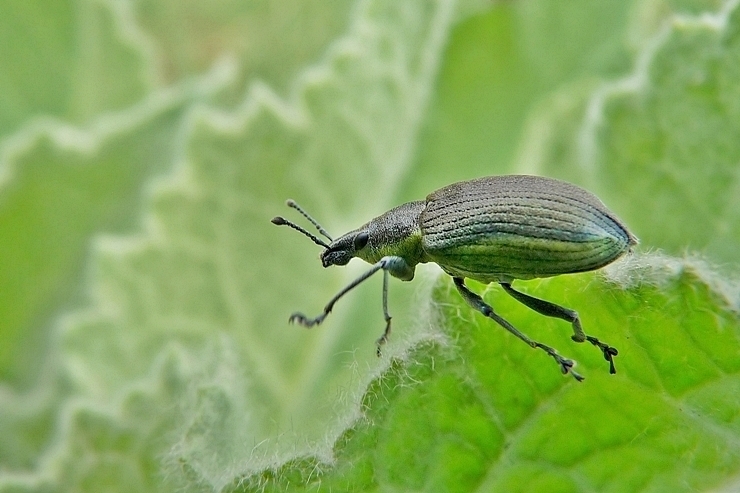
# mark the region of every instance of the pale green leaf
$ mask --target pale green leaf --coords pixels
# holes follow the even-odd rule
[[[532,172],[558,175],[589,185],[632,226],[645,244],[679,254],[687,248],[705,252],[718,261],[737,263],[740,259],[736,245],[740,240],[740,141],[736,137],[740,132],[740,64],[740,15],[735,2],[724,2],[717,10],[699,15],[679,13],[668,16],[652,35],[644,40],[630,73],[612,80],[565,88],[544,105],[532,124],[519,161],[522,168]]]
[[[20,491],[731,491],[738,483],[738,286],[731,274],[737,263],[737,42],[737,1],[529,2],[366,1],[348,2],[205,2],[84,0],[52,5],[15,2],[5,24],[0,99],[5,121],[1,146],[0,267],[0,491]],[[435,269],[419,269],[415,283],[392,282],[390,306],[395,331],[380,360],[373,345],[383,328],[379,277],[341,301],[324,324],[309,331],[286,323],[293,310],[317,315],[330,296],[366,268],[357,260],[344,269],[321,269],[318,247],[294,231],[269,224],[278,213],[305,224],[283,201],[294,197],[336,237],[404,200],[415,200],[452,181],[505,172],[534,172],[568,179],[594,190],[641,238],[645,249],[704,250],[712,261],[730,262],[728,271],[691,258],[639,253],[610,270],[609,282],[593,274],[522,283],[520,289],[579,310],[587,331],[620,348],[615,376],[597,349],[570,341],[568,324],[531,313],[492,286],[485,297],[521,330],[577,361],[586,381],[580,384],[559,374],[556,364],[467,307],[443,277],[430,295]]]

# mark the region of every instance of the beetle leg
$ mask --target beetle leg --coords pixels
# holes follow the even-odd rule
[[[380,270],[384,270],[383,293],[383,310],[386,326],[382,335],[377,341],[376,354],[381,357],[381,347],[387,340],[391,331],[391,317],[388,312],[387,306],[388,280],[388,274],[397,272],[402,273],[406,273],[409,268],[405,261],[402,257],[386,256],[376,263],[367,271],[344,288],[329,301],[320,315],[314,318],[309,318],[302,313],[298,312],[292,314],[289,319],[289,323],[297,323],[308,328],[321,324],[332,310],[335,303],[346,294]]]
[[[580,321],[578,313],[575,311],[541,299],[533,297],[513,289],[509,283],[500,283],[506,292],[520,302],[535,311],[543,315],[562,319],[572,323],[574,334],[571,338],[576,342],[583,342],[587,341],[599,348],[602,352],[606,361],[610,363],[610,374],[616,373],[613,357],[618,355],[618,350],[614,348],[594,337],[586,335],[583,330]]]
[[[381,357],[381,346],[387,342],[391,331],[391,317],[387,309],[388,289],[388,284],[389,274],[388,270],[384,270],[382,300],[384,317],[386,322],[386,326],[384,331],[380,338],[376,342],[376,353],[377,357]]]
[[[557,361],[564,375],[570,373],[577,381],[582,381],[584,377],[572,370],[574,363],[572,360],[562,357],[553,349],[543,344],[530,339],[507,321],[494,312],[493,308],[489,305],[478,295],[472,292],[465,284],[463,278],[457,277],[453,277],[454,282],[456,287],[465,301],[485,316],[491,318],[504,328],[533,348],[540,348]]]
[[[297,323],[308,328],[321,324],[326,317],[332,310],[335,303],[346,294],[378,271],[386,268],[386,257],[375,264],[367,271],[344,288],[331,299],[324,308],[323,313],[312,319],[299,312],[293,313],[289,319],[290,323]]]

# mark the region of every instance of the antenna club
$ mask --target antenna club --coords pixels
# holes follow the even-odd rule
[[[278,225],[286,225],[287,221],[283,217],[279,216],[275,216],[271,221],[273,224]]]
[[[286,204],[288,207],[295,208],[297,204],[296,203],[293,199],[288,199],[287,201],[286,199]]]

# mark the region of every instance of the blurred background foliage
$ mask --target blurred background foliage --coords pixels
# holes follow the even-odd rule
[[[268,223],[294,197],[336,236],[401,202],[418,199],[447,183],[489,174],[534,173],[567,179],[593,190],[636,232],[645,250],[660,249],[668,255],[647,268],[673,272],[685,252],[697,252],[723,270],[683,277],[654,297],[638,289],[629,302],[606,289],[606,313],[651,300],[684,300],[687,293],[709,291],[699,302],[678,304],[706,314],[733,337],[709,345],[708,354],[722,346],[737,358],[737,267],[740,260],[740,14],[735,0],[644,0],[596,2],[584,0],[489,1],[338,1],[53,0],[5,2],[0,19],[0,470],[0,491],[149,491],[263,488],[272,474],[284,474],[280,489],[297,487],[292,475],[329,461],[334,441],[360,416],[359,403],[368,384],[367,402],[384,391],[379,375],[403,380],[406,370],[388,364],[419,341],[465,333],[448,331],[431,306],[434,270],[424,268],[414,284],[392,283],[391,302],[395,333],[383,359],[375,359],[373,342],[382,328],[379,278],[341,303],[323,326],[308,332],[286,324],[294,309],[313,313],[363,266],[323,271],[315,244]],[[585,491],[599,483],[602,491],[663,491],[649,482],[595,481],[599,467],[590,464],[587,485],[513,474],[506,491],[561,484],[561,491]],[[703,468],[685,484],[704,490],[737,476],[737,421],[730,412],[719,427],[729,435],[720,468]],[[404,483],[378,472],[375,480],[352,479],[346,489],[425,488],[423,482]],[[512,382],[497,394],[509,409],[518,394],[516,366],[499,369]],[[726,382],[714,394],[736,395],[737,368],[720,364]],[[543,377],[545,391],[528,397],[534,410],[564,382]],[[706,383],[702,378],[660,388],[675,398]],[[585,285],[557,280],[552,291],[577,300]],[[441,349],[426,342],[414,357],[426,363]],[[593,375],[604,370],[580,348],[577,357]],[[652,387],[627,365],[627,383]],[[380,450],[387,466],[396,459],[393,445]],[[659,380],[681,368],[657,365]],[[680,312],[661,323],[664,330],[681,321]],[[439,305],[448,286],[442,282],[433,293]],[[700,408],[711,408],[712,394],[700,398]],[[630,331],[614,336],[629,348]],[[686,424],[675,418],[667,427],[676,431]],[[433,387],[450,399],[452,386]],[[282,463],[305,456],[294,470]],[[716,409],[732,409],[734,401],[723,401]],[[368,449],[383,442],[370,434]],[[489,478],[490,491],[503,486]],[[386,411],[370,405],[368,415]],[[573,306],[600,302],[598,296]]]

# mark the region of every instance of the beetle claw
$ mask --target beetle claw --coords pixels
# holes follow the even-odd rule
[[[380,337],[376,342],[376,355],[378,358],[382,357],[382,345],[384,345],[386,341],[386,337]]]
[[[534,342],[534,346],[543,350],[554,359],[560,365],[561,371],[564,375],[571,374],[576,380],[580,382],[584,380],[583,376],[573,370],[575,363],[572,359],[565,358],[560,355],[553,349],[545,344]]]
[[[376,356],[381,358],[382,354],[382,347],[387,341],[389,337],[391,330],[391,318],[389,315],[386,320],[386,326],[383,333],[380,338],[377,339],[376,344]]]
[[[585,378],[577,372],[573,371],[573,367],[575,366],[575,362],[572,360],[560,357],[556,358],[561,366],[561,370],[564,375],[571,374],[577,381],[582,382]]]
[[[614,347],[600,341],[596,338],[591,336],[587,336],[586,340],[601,349],[605,360],[609,362],[610,368],[610,374],[616,374],[616,369],[614,363],[613,358],[618,355],[618,350]]]
[[[315,325],[321,324],[326,316],[326,313],[322,314],[316,318],[310,319],[300,312],[297,312],[292,314],[289,318],[289,323],[297,323],[307,328],[311,328]]]

